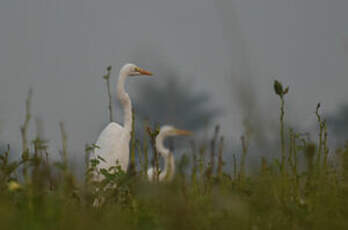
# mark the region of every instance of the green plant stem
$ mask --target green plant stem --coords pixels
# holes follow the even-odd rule
[[[106,75],[103,76],[104,80],[105,78],[106,83],[108,98],[108,105],[109,117],[109,121],[112,122],[113,122],[113,117],[112,100],[111,87],[110,82],[111,70],[111,66],[109,66],[108,68],[107,66],[107,71]]]
[[[65,129],[64,124],[65,123],[61,122],[59,124],[61,136],[62,142],[62,157],[64,168],[65,171],[67,168],[68,161],[67,144],[67,135]]]
[[[27,166],[26,161],[29,160],[29,150],[27,142],[27,132],[29,125],[29,124],[31,117],[31,105],[32,93],[32,89],[29,89],[26,101],[25,108],[25,120],[23,126],[21,126],[22,147],[22,151],[23,169],[23,175],[26,181],[28,181],[27,168]]]
[[[190,142],[192,154],[192,166],[191,179],[193,184],[195,184],[197,180],[197,160],[196,149],[196,145],[194,141],[192,141]]]
[[[220,140],[218,154],[218,166],[217,171],[219,179],[220,178],[222,177],[222,171],[224,163],[223,161],[223,157],[224,141],[224,137],[221,137]]]
[[[143,164],[143,170],[145,177],[148,169],[148,144],[147,140],[146,135],[144,135],[143,146],[144,159]]]
[[[284,127],[284,100],[283,96],[280,96],[281,101],[280,116],[280,127],[281,145],[281,168],[283,172],[284,174],[285,172],[285,161],[286,157],[285,148],[285,144]]]
[[[328,143],[328,135],[327,124],[325,121],[324,126],[324,143],[323,148],[324,152],[323,167],[325,173],[327,173],[328,163],[328,156],[329,152]]]
[[[319,125],[320,130],[319,131],[319,144],[317,160],[317,166],[320,167],[321,158],[323,145],[323,132],[325,124],[324,123],[321,118],[320,114],[319,113],[320,104],[318,104],[316,108],[315,114],[316,114]]]
[[[242,154],[240,166],[240,177],[242,180],[245,176],[245,163],[248,149],[247,142],[245,136],[241,136],[242,152]]]
[[[232,155],[233,159],[233,178],[236,179],[237,177],[237,162],[236,155],[234,154]]]

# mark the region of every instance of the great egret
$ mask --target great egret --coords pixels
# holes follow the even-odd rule
[[[190,131],[177,129],[172,126],[171,126],[166,125],[161,127],[160,131],[156,138],[155,142],[157,151],[161,154],[164,159],[164,168],[160,173],[158,179],[159,181],[163,181],[165,180],[169,181],[173,179],[175,171],[175,163],[173,154],[170,150],[165,147],[163,143],[166,137],[170,136],[185,135],[189,135],[193,134]],[[155,172],[154,168],[150,168],[147,173],[148,179],[151,181],[153,181],[155,177]]]
[[[96,143],[97,148],[95,150],[95,157],[99,157],[101,159],[96,167],[97,170],[104,169],[108,170],[109,168],[118,164],[122,170],[127,171],[129,160],[129,142],[131,137],[132,121],[132,106],[131,101],[129,96],[125,90],[125,81],[128,76],[138,76],[143,75],[152,76],[152,73],[136,66],[137,65],[131,64],[125,64],[120,71],[119,76],[117,87],[117,96],[120,101],[123,108],[124,116],[124,127],[117,123],[113,122],[109,123],[99,136]],[[101,179],[100,177],[95,179]]]

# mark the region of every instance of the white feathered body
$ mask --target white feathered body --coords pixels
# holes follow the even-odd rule
[[[130,134],[125,128],[114,122],[110,122],[106,127],[101,133],[98,138],[96,144],[99,147],[95,149],[95,159],[99,156],[105,161],[99,159],[100,163],[97,166],[98,171],[100,168],[108,169],[113,166],[120,165],[122,170],[127,171],[129,160],[129,148]]]

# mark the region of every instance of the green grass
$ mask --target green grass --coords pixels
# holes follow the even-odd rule
[[[241,137],[242,150],[240,160],[233,154],[233,168],[227,168],[224,156],[231,153],[225,152],[224,141],[217,127],[210,143],[199,145],[191,141],[191,151],[177,161],[177,171],[174,181],[162,183],[150,183],[146,181],[145,173],[151,161],[152,152],[156,152],[154,165],[158,168],[159,162],[154,143],[154,139],[158,132],[154,128],[146,127],[144,140],[138,141],[132,132],[131,150],[132,154],[131,167],[128,173],[122,172],[116,166],[114,170],[100,172],[106,176],[102,182],[93,182],[90,176],[99,160],[88,162],[88,156],[97,146],[86,146],[86,176],[84,181],[78,181],[69,168],[68,153],[66,146],[67,136],[64,129],[64,124],[60,124],[62,139],[61,162],[50,162],[47,158],[48,154],[46,143],[38,137],[29,143],[27,136],[28,125],[31,118],[30,111],[31,91],[28,96],[26,110],[27,115],[22,129],[23,152],[19,160],[10,161],[10,149],[0,153],[0,229],[157,229],[334,229],[348,229],[348,145],[335,151],[329,151],[327,142],[328,138],[326,121],[320,116],[318,104],[315,113],[320,130],[317,141],[311,142],[295,131],[284,125],[284,98],[289,89],[284,89],[279,81],[275,85],[275,93],[281,98],[280,127],[280,146],[278,158],[267,160],[262,157],[255,173],[247,173],[246,157],[250,140],[249,135]],[[105,203],[97,209],[92,206],[94,199],[104,197]],[[107,184],[117,184],[113,187]]]

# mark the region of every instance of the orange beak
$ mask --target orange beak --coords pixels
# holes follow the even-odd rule
[[[193,134],[191,131],[185,130],[176,129],[175,132],[177,135],[189,136]]]
[[[137,67],[136,70],[138,72],[142,74],[143,75],[151,76],[154,75],[150,72],[141,68]]]

